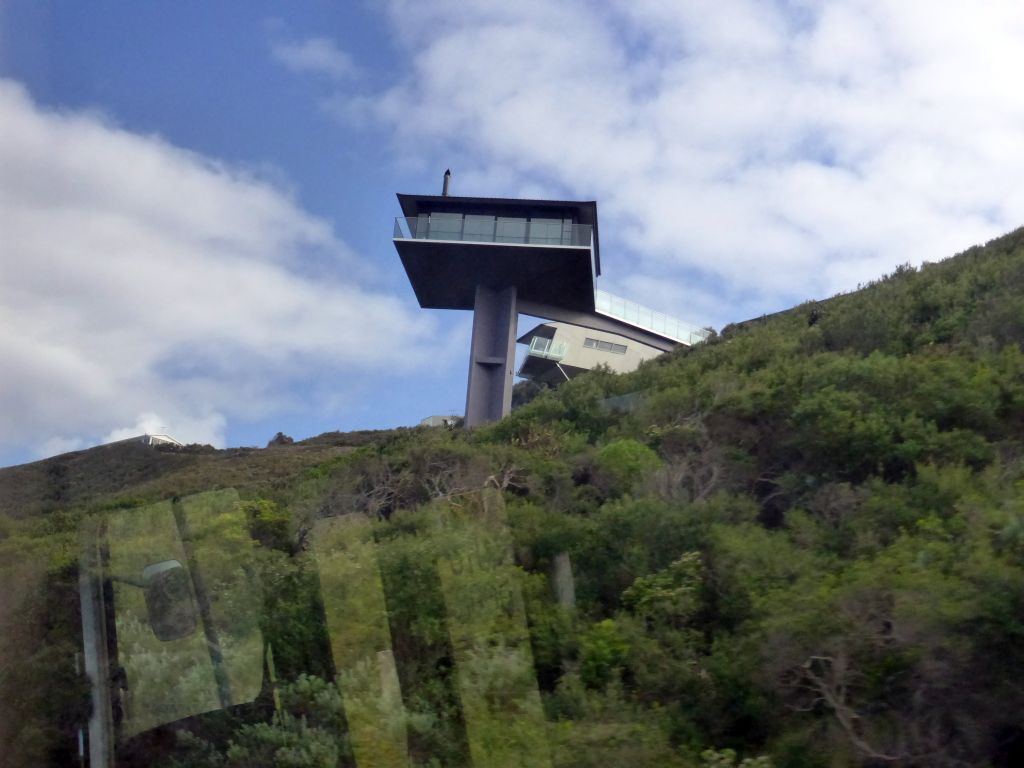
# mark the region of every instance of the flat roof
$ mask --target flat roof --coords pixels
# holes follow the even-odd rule
[[[520,336],[516,342],[520,344],[529,344],[533,337],[538,336],[544,338],[552,339],[555,335],[556,329],[553,323],[544,322],[537,325],[529,331]]]

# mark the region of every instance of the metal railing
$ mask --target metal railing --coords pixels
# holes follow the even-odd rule
[[[710,331],[685,322],[671,316],[601,290],[595,290],[595,308],[598,313],[624,321],[639,328],[645,329],[688,345],[692,345],[704,341],[710,335]]]
[[[564,358],[567,346],[566,342],[557,342],[552,339],[538,336],[534,336],[529,345],[528,354],[555,360],[560,360]]]
[[[525,219],[502,220],[494,218],[487,222],[486,217],[469,218],[420,216],[422,217],[395,217],[393,239],[420,239],[463,242],[591,247],[593,229],[591,225],[566,223],[556,226],[535,224]]]

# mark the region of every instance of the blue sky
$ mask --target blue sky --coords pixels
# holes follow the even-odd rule
[[[462,411],[470,316],[418,309],[390,240],[396,191],[437,193],[444,168],[452,167],[454,194],[598,199],[602,222],[603,287],[695,323],[716,326],[855,287],[903,263],[936,260],[1024,224],[1024,101],[1016,74],[1024,70],[1024,8],[1017,2],[838,0],[653,0],[478,2],[49,2],[0,0],[0,466],[147,430],[219,445],[263,445],[278,429],[299,438],[327,431],[413,424],[431,413]]]

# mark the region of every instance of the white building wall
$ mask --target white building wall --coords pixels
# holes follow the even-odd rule
[[[560,362],[564,365],[571,365],[579,368],[592,369],[602,364],[606,365],[614,371],[623,373],[635,370],[641,362],[663,354],[660,350],[625,338],[615,334],[588,329],[564,323],[553,322],[546,324],[555,328],[554,342],[563,342],[567,345],[565,355]],[[624,354],[585,346],[587,338],[627,347]]]

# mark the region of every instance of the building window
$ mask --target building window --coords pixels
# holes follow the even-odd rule
[[[617,354],[625,354],[627,347],[626,345],[591,338],[587,337],[584,342],[584,347],[589,348],[596,349]]]

